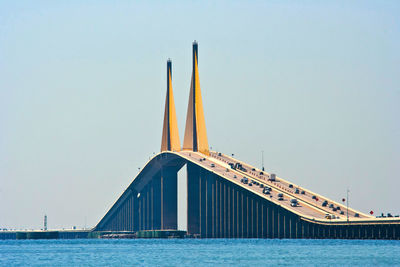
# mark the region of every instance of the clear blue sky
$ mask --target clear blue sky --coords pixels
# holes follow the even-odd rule
[[[166,60],[170,57],[173,63],[173,83],[178,120],[182,140],[188,99],[191,70],[191,42],[196,39],[199,43],[199,70],[209,141],[212,148],[228,154],[233,152],[241,160],[260,166],[263,149],[266,169],[297,184],[339,201],[350,187],[350,206],[365,212],[391,212],[399,215],[400,161],[400,6],[398,1],[202,1],[148,1],[0,1],[0,228],[41,228],[45,212],[49,218],[49,228],[94,226],[110,207],[153,153],[160,150],[163,110],[166,87]]]

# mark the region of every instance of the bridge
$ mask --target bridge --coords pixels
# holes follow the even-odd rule
[[[186,168],[187,190],[187,234],[194,237],[207,238],[326,238],[371,239],[400,239],[400,218],[377,218],[353,209],[309,190],[266,171],[219,152],[209,150],[201,93],[198,66],[198,44],[193,42],[193,66],[183,146],[181,147],[176,116],[172,84],[172,62],[167,60],[167,88],[161,146],[161,152],[151,158],[93,230],[101,232],[133,232],[149,230],[178,230],[178,191],[177,187],[178,173],[182,168]]]

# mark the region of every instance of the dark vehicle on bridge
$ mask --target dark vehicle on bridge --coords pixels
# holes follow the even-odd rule
[[[336,208],[337,210],[341,210],[340,206],[337,206]]]
[[[265,187],[264,186],[261,182],[260,187],[261,188]]]
[[[328,205],[328,201],[325,200],[322,204],[323,207],[326,207]]]
[[[337,211],[337,208],[333,207],[335,208],[332,208],[333,211]]]
[[[354,216],[356,217],[360,217],[361,216],[357,213],[356,212]]]
[[[242,183],[247,184],[248,183],[248,179],[245,177],[244,176],[241,180]]]
[[[344,211],[341,211],[340,214],[343,215],[344,215]]]
[[[314,196],[313,194],[312,199],[314,199],[315,201],[316,197],[315,194]]]
[[[331,204],[330,203],[329,208],[334,208],[334,206],[335,205]]]
[[[300,192],[298,188],[296,188],[295,193],[295,194],[299,194]]]
[[[270,194],[270,193],[271,189],[270,191],[268,187],[266,187],[263,189],[263,193],[266,194]]]
[[[289,204],[293,207],[297,207],[298,205],[298,200],[296,199],[291,199],[291,204]]]
[[[235,166],[231,168],[236,169],[243,171],[243,172],[247,172],[247,170],[241,165],[243,164],[237,163],[234,165]]]
[[[289,184],[289,188],[293,188],[293,185],[291,184]]]
[[[213,163],[212,162],[211,167],[215,167],[215,164]]]
[[[301,194],[305,194],[305,191],[303,190],[302,189]]]
[[[263,175],[263,172],[258,173],[261,175]]]

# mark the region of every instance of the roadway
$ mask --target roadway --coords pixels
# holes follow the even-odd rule
[[[336,221],[340,222],[347,221],[347,206],[322,196],[279,177],[276,177],[276,181],[268,181],[271,174],[256,168],[250,165],[228,156],[221,153],[211,152],[209,157],[197,152],[189,151],[181,151],[176,153],[193,162],[246,189],[253,192],[262,197],[294,213],[312,220],[316,219],[324,221]],[[349,208],[348,211],[350,221],[358,221],[373,220],[377,218]],[[232,169],[229,163],[240,163],[247,171],[243,171],[236,169]],[[273,188],[270,194],[264,194],[260,184]],[[291,207],[291,199],[298,199],[299,206]],[[245,184],[240,180],[244,177],[248,178],[249,183]],[[278,200],[278,194],[283,194],[283,200]],[[330,204],[339,209],[335,211],[329,207]],[[321,206],[324,201],[328,202],[327,206]],[[328,213],[333,219],[325,218]],[[298,187],[299,193],[295,193]],[[340,215],[341,211],[345,214]],[[304,190],[304,194],[300,193]]]
[[[279,177],[276,177],[276,182],[269,182],[274,186],[286,192],[293,197],[306,202],[313,206],[321,209],[330,214],[341,217],[345,216],[347,220],[347,207],[341,203],[332,200],[290,182]],[[262,171],[250,165],[234,159],[221,153],[212,152],[211,156],[217,158],[222,161],[236,162],[240,163],[247,169],[248,175],[256,179],[260,179],[264,181],[269,179],[270,174],[264,171],[262,176],[260,174]],[[350,208],[348,209],[349,218],[362,218],[376,218]],[[338,211],[333,211],[328,205],[333,204],[335,208],[339,207]],[[325,200],[328,202],[327,206],[323,207],[322,204]],[[295,193],[296,188],[300,189],[299,190],[300,194]],[[305,192],[305,194],[301,194],[301,190]],[[342,210],[345,214],[339,214]],[[356,213],[357,213],[359,217],[355,217]],[[292,188],[289,186],[292,185]],[[315,199],[312,197],[315,196]]]

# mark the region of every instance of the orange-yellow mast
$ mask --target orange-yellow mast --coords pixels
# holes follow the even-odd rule
[[[200,152],[206,155],[209,155],[209,149],[207,137],[203,107],[201,93],[199,77],[198,66],[198,45],[196,41],[193,44],[193,69],[190,90],[189,102],[188,107],[184,140],[183,147],[184,150],[191,150],[196,152]]]
[[[165,104],[165,108],[163,128],[161,151],[180,151],[181,149],[177,122],[176,113],[173,94],[172,85],[172,64],[171,60],[167,60],[167,91]]]

